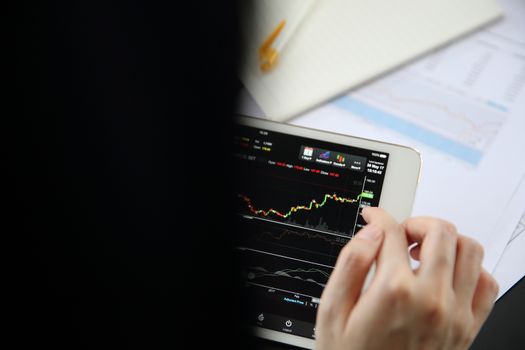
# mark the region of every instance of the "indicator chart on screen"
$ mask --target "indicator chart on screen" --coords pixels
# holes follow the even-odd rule
[[[244,216],[240,218],[242,226],[242,233],[239,238],[239,245],[246,247],[252,247],[260,251],[273,252],[293,258],[302,259],[321,264],[332,265],[334,264],[341,249],[351,238],[344,235],[332,234],[286,225],[277,225],[271,221],[252,219]]]
[[[243,274],[246,280],[250,283],[265,287],[269,287],[298,294],[310,296],[320,296],[325,286],[332,271],[331,266],[322,265],[282,256],[263,253],[257,251],[245,250],[240,250],[246,264],[243,269]]]

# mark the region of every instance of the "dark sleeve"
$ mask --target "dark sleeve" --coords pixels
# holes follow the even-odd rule
[[[194,5],[172,2],[172,6],[160,6],[147,1],[112,2],[46,1],[39,4],[24,4],[17,18],[17,93],[21,100],[17,117],[16,164],[16,206],[21,218],[14,233],[24,241],[17,260],[17,326],[24,335],[18,342],[69,348],[119,347],[168,348],[198,347],[213,338],[216,346],[232,348],[241,343],[237,325],[238,301],[228,197],[229,182],[233,173],[228,154],[231,118],[237,90],[236,71],[239,63],[238,10],[233,2],[200,2]]]

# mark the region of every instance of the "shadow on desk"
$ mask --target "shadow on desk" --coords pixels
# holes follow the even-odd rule
[[[520,350],[524,348],[523,342],[525,334],[525,279],[523,278],[497,302],[490,316],[472,346],[471,350],[491,349]],[[258,340],[256,350],[277,350],[300,349],[294,347],[263,340]]]

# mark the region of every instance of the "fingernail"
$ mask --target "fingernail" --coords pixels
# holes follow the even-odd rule
[[[375,226],[367,225],[357,233],[357,237],[358,237],[371,240],[376,240],[380,239],[382,234],[382,230]]]

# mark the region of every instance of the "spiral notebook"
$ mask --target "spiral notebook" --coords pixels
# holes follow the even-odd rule
[[[250,29],[247,33],[245,48],[247,54],[246,61],[241,77],[243,84],[269,119],[285,121],[371,80],[455,39],[479,28],[499,18],[503,14],[494,0],[400,0],[393,1],[375,0],[314,0],[307,12],[303,11],[305,0],[255,0],[249,22]],[[260,48],[267,38],[284,19],[295,26],[271,71],[263,71],[260,65]],[[299,12],[303,18],[293,19]]]

